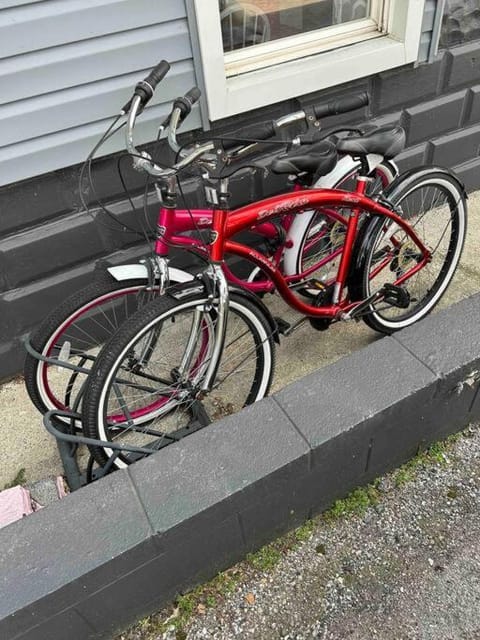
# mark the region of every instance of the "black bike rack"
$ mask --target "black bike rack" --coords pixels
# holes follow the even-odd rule
[[[114,462],[122,452],[128,452],[146,455],[153,453],[152,449],[86,437],[82,435],[81,422],[81,416],[78,410],[84,390],[84,384],[82,384],[72,406],[72,410],[51,410],[44,414],[43,423],[48,432],[55,437],[59,453],[69,487],[73,491],[114,471]],[[65,399],[65,405],[70,404],[70,396],[75,380],[79,373],[88,375],[90,371],[83,365],[93,358],[86,355],[80,356],[81,365],[74,365],[41,355],[31,344],[27,338],[24,342],[27,351],[31,356],[43,362],[68,369],[72,371],[72,376],[67,387]],[[86,470],[82,472],[78,462],[78,445],[105,447],[115,451],[104,467],[98,467],[91,453],[89,457]]]

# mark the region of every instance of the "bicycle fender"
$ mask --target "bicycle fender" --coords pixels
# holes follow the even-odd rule
[[[456,174],[452,170],[432,165],[427,165],[410,169],[397,176],[386,188],[383,193],[386,198],[394,196],[397,189],[400,185],[404,188],[411,181],[417,178],[431,174],[433,172],[447,175],[456,181],[460,190],[465,198],[466,200],[468,196],[464,185]]]
[[[278,344],[280,344],[279,333],[277,323],[270,311],[263,301],[256,295],[250,291],[244,288],[235,286],[229,286],[229,290],[236,293],[239,296],[247,299],[258,308],[265,317],[269,325],[274,341]]]
[[[361,299],[360,292],[361,280],[368,251],[371,244],[375,239],[378,232],[383,223],[383,218],[380,216],[373,215],[370,220],[366,220],[360,229],[354,245],[350,269],[347,279],[347,285],[352,302]],[[446,175],[455,180],[465,199],[468,198],[464,185],[454,173],[450,170],[435,166],[424,166],[413,168],[397,176],[386,188],[383,193],[385,198],[388,199],[395,197],[396,193],[399,188],[403,189],[408,188],[409,183],[420,177],[427,176],[433,172]]]
[[[133,279],[145,279],[147,282],[149,274],[146,266],[140,263],[136,263],[134,264],[126,264],[107,268],[107,270],[114,279],[118,281],[123,281]],[[173,267],[169,267],[169,277],[172,282],[181,283],[189,281],[193,279],[193,275],[185,271]]]
[[[271,331],[272,336],[275,342],[279,345],[279,333],[277,324],[274,318],[268,308],[259,297],[244,288],[230,285],[228,290],[234,293],[238,296],[247,299],[258,308],[261,313],[265,316]],[[209,294],[205,282],[198,278],[195,278],[188,282],[178,284],[171,287],[167,290],[166,294],[178,301],[184,300],[186,298],[203,293],[208,296]]]

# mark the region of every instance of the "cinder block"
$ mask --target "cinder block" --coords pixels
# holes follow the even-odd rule
[[[480,80],[480,43],[477,41],[462,46],[454,47],[446,52],[446,56],[448,61],[448,70],[446,76],[446,83],[445,87],[450,90],[465,86],[477,84]]]
[[[476,391],[475,395],[470,411],[471,420],[473,421],[477,420],[477,422],[480,418],[480,386]]]
[[[411,107],[406,109],[404,113],[404,120],[407,132],[407,141],[409,146],[414,145],[419,142],[436,137],[441,133],[459,128],[461,119],[466,92],[462,91],[452,95],[442,96],[434,100]]]
[[[416,415],[431,398],[437,385],[437,376],[391,338],[384,338],[367,347],[287,387],[276,395],[277,400],[291,420],[296,424],[312,447],[312,499],[314,511],[319,511],[334,499],[348,492],[352,486],[365,483],[375,475],[391,468],[399,458],[405,460],[423,439],[421,433],[415,428],[406,433],[404,426],[404,417],[409,411]],[[388,425],[390,446],[385,450],[381,445],[381,437]],[[377,438],[383,451],[382,460],[377,460],[376,447]],[[394,441],[399,446],[391,446]]]
[[[312,447],[315,459],[315,450],[330,439],[343,435],[347,431],[374,415],[379,414],[391,405],[414,395],[418,391],[436,382],[436,378],[426,366],[419,362],[391,338],[386,337],[373,343],[366,348],[336,362],[327,368],[317,371],[297,382],[291,384],[276,395],[276,399],[294,424],[296,424]]]
[[[464,125],[472,124],[476,123],[480,121],[480,85],[473,87],[469,88],[470,108]]]
[[[128,574],[76,605],[76,608],[90,625],[95,628],[100,636],[110,638],[114,632],[132,621],[164,605],[179,593],[186,591],[199,582],[210,578],[242,557],[244,551],[237,517],[233,516],[222,521],[211,522],[208,532],[201,527],[197,527],[197,519],[171,530],[163,538],[165,553],[136,568]]]
[[[25,358],[25,352],[20,338],[12,340],[11,338],[6,337],[5,341],[0,342],[0,381],[8,378],[16,374],[22,369]]]
[[[276,488],[276,473],[287,465],[298,462],[299,470],[307,471],[309,447],[282,411],[270,397],[244,409],[241,413],[230,416],[190,436],[183,441],[181,447],[169,447],[132,467],[130,472],[155,533],[167,531],[199,513],[216,507],[215,518],[225,518],[248,505],[248,497],[243,490],[261,480],[265,492]],[[170,499],[173,494],[176,500]]]
[[[0,576],[0,587],[2,594],[0,605],[0,620],[8,626],[8,618],[50,594],[59,591],[67,585],[100,567],[111,559],[124,553],[145,541],[151,536],[151,529],[138,500],[127,473],[117,472],[98,483],[78,491],[55,504],[0,530],[0,543],[3,553],[3,561]],[[58,606],[57,612],[63,608],[60,596],[55,603],[46,603],[45,616],[51,606]],[[82,514],[82,522],[85,529],[80,535],[78,514]],[[16,619],[12,616],[12,624],[17,625]],[[35,616],[40,611],[35,607]],[[26,615],[24,622],[29,621]]]
[[[477,294],[425,319],[417,326],[407,329],[396,335],[395,339],[433,371],[440,379],[435,400],[435,411],[437,422],[438,439],[445,433],[451,432],[455,426],[459,428],[467,422],[470,409],[473,403],[478,383],[475,372],[480,371],[480,335],[478,331],[478,319],[480,312],[480,295]]]
[[[373,118],[373,119],[366,122],[369,124],[379,127],[390,125],[394,126],[399,124],[403,125],[402,120],[402,111],[396,111],[391,113],[385,114],[381,116]]]
[[[426,143],[422,143],[422,144],[411,147],[405,150],[394,159],[402,173],[408,169],[424,165],[427,161],[426,155],[428,150]]]
[[[238,506],[241,525],[247,551],[255,550],[272,539],[272,531],[274,536],[280,535],[304,522],[311,515],[312,501],[310,488],[312,480],[311,475],[301,460],[287,465],[281,470],[276,472],[268,482],[259,482],[246,488],[241,496],[235,501]]]
[[[162,553],[160,542],[153,538],[149,538],[128,551],[113,558],[105,558],[105,564],[93,570],[70,582],[66,582],[63,587],[37,600],[32,604],[19,610],[4,620],[0,620],[0,633],[1,637],[13,638],[36,625],[49,621],[62,611],[83,601],[91,595],[105,588],[129,574],[158,556]],[[86,530],[84,536],[89,535]]]
[[[467,191],[470,192],[480,188],[480,158],[476,158],[453,168],[455,172],[463,183]]]
[[[431,143],[433,151],[433,163],[444,167],[451,168],[478,156],[480,148],[480,125],[463,129],[433,140]]]
[[[2,214],[0,218],[0,235],[5,235],[19,229],[41,223],[54,217],[58,217],[67,213],[73,209],[72,204],[75,199],[77,209],[79,208],[78,195],[73,195],[78,189],[78,178],[74,178],[72,169],[64,169],[59,171],[8,185],[0,188],[0,196],[2,203]]]
[[[84,640],[93,637],[93,629],[75,610],[70,608],[45,621],[28,631],[16,637],[15,640],[50,640],[64,638],[68,638],[68,640]],[[5,638],[14,638],[10,635]]]
[[[435,96],[441,87],[441,78],[443,71],[443,59],[440,58],[431,64],[422,64],[416,67],[410,66],[379,74],[374,79],[374,108],[376,114],[391,110],[391,108],[408,106]]]
[[[14,288],[59,271],[102,254],[106,253],[105,240],[102,236],[102,228],[97,226],[93,218],[83,213],[76,213],[66,218],[38,226],[0,241],[0,252],[10,290]]]

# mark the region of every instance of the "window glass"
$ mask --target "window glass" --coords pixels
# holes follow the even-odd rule
[[[371,0],[219,0],[219,4],[223,46],[225,52],[252,46],[312,31],[369,17]]]
[[[480,39],[480,0],[446,0],[440,40],[440,47],[446,48],[474,40]]]

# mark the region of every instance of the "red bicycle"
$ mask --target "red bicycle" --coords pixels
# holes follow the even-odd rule
[[[78,409],[85,379],[100,348],[123,322],[146,302],[164,292],[168,285],[192,280],[192,273],[172,266],[169,261],[172,245],[193,251],[208,260],[208,251],[201,239],[211,232],[212,209],[180,209],[176,207],[176,175],[172,174],[171,179],[175,208],[164,206],[159,212],[156,227],[156,240],[150,256],[135,264],[125,264],[98,270],[92,282],[73,294],[52,310],[30,338],[24,372],[27,389],[33,402],[40,411]],[[248,153],[289,125],[311,123],[307,132],[294,138],[291,151],[276,167],[277,171],[292,174],[292,188],[299,189],[303,186],[352,188],[353,178],[362,166],[361,160],[344,151],[338,157],[331,153],[332,145],[321,141],[311,142],[318,130],[320,118],[357,109],[368,104],[368,94],[362,93],[325,104],[317,105],[283,116],[277,120],[254,125],[237,132],[234,139],[218,141],[213,157],[217,164],[223,163],[228,174],[242,164],[253,162]],[[248,230],[265,257],[280,268],[288,283],[304,296],[316,297],[335,268],[341,254],[347,219],[341,212],[332,211],[330,215],[311,210],[300,216],[285,214],[272,221],[261,222]],[[403,148],[403,131],[398,128],[371,128],[362,138],[369,151],[364,162],[372,179],[370,192],[381,191],[398,173],[393,162],[383,156],[386,148],[392,157]],[[229,262],[223,266],[229,283],[244,287],[256,294],[273,291],[274,283],[254,265],[243,263],[243,272]],[[176,135],[177,126],[189,113],[200,92],[193,89],[184,96],[175,100],[171,113],[164,123],[171,148],[182,158],[188,156],[188,151],[180,148]],[[132,106],[124,109],[129,115],[126,131],[126,145],[140,170],[144,161],[150,166],[148,159],[133,147],[135,118],[139,111]],[[158,192],[167,204],[171,197],[168,180],[159,186]],[[154,72],[157,80],[168,70],[168,63],[162,62]],[[147,79],[138,88],[141,98],[155,80]],[[395,149],[388,149],[394,131],[400,131]],[[342,137],[359,131],[342,129],[334,135]],[[204,151],[201,160],[207,162],[204,171],[209,171],[208,152]],[[228,179],[223,177],[224,189],[228,190]],[[208,194],[213,195],[214,189],[207,189]]]
[[[98,356],[89,376],[82,404],[82,424],[94,458],[102,466],[122,467],[208,425],[211,421],[267,395],[274,371],[275,347],[280,331],[287,332],[289,328],[279,327],[264,303],[245,288],[228,285],[223,266],[226,253],[253,262],[275,287],[275,291],[317,329],[327,329],[332,323],[360,318],[377,331],[389,333],[408,326],[426,316],[440,300],[452,278],[460,258],[466,231],[466,195],[460,181],[448,170],[436,167],[414,168],[395,180],[378,198],[365,196],[368,180],[365,160],[368,150],[359,136],[339,141],[337,148],[360,159],[365,169],[357,175],[355,192],[331,189],[305,189],[256,202],[231,212],[228,208],[229,195],[221,172],[217,172],[218,186],[210,192],[214,205],[208,249],[210,265],[191,282],[176,286],[141,309],[122,325]],[[301,299],[277,265],[257,250],[233,239],[237,233],[285,215],[301,216],[313,209],[330,219],[340,217],[347,222],[335,275],[316,285],[318,292],[312,300]],[[214,142],[201,144],[170,170],[158,167],[148,157],[141,158],[142,168],[163,182],[170,195],[164,216],[172,215],[176,205],[176,172],[196,161],[212,167]],[[333,144],[323,161],[330,162],[337,152]],[[273,162],[279,170],[292,159],[287,157]],[[133,100],[132,111],[142,102],[138,96]]]

